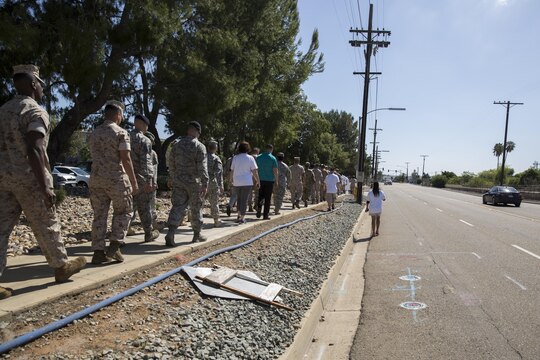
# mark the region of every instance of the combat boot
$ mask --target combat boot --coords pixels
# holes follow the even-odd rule
[[[13,289],[10,288],[0,287],[0,300],[3,299],[7,298],[12,296]]]
[[[123,256],[120,251],[120,242],[115,240],[111,240],[106,252],[106,256],[110,258],[119,262],[123,262],[124,260]]]
[[[308,207],[308,202],[306,201],[304,201],[304,206],[307,207]]]
[[[169,226],[169,227],[168,231],[165,237],[165,245],[170,247],[174,247],[176,246],[174,238],[175,238],[175,232],[176,228],[174,227]]]
[[[132,236],[136,235],[136,232],[134,228],[130,227],[129,227],[127,232],[127,236]]]
[[[106,256],[104,250],[95,250],[91,261],[92,264],[97,265],[110,261],[111,259]]]
[[[214,227],[217,228],[221,227],[221,221],[219,219],[215,219],[214,222]]]
[[[86,263],[86,259],[83,257],[78,257],[78,258],[71,260],[66,263],[61,267],[55,270],[55,279],[57,283],[62,283],[67,282],[70,277],[75,274],[79,272],[85,267]]]
[[[206,237],[200,234],[200,232],[195,232],[192,241],[193,243],[200,242],[204,242],[208,239]]]
[[[160,234],[159,231],[155,230],[151,230],[153,231],[145,231],[145,236],[144,241],[147,242],[152,242],[158,238]]]

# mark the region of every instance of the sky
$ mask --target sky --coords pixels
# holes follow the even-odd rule
[[[391,31],[390,46],[379,50],[371,62],[371,71],[383,72],[379,79],[371,81],[369,110],[391,107],[405,107],[407,111],[377,111],[368,116],[368,128],[373,128],[376,114],[380,131],[377,136],[379,149],[390,151],[382,154],[382,167],[392,172],[404,170],[409,161],[409,173],[414,169],[422,170],[422,155],[426,154],[425,172],[433,175],[445,170],[460,174],[467,170],[475,173],[497,167],[497,159],[492,152],[493,146],[504,141],[506,109],[501,105],[493,105],[494,101],[524,102],[524,105],[511,107],[508,134],[508,139],[516,143],[516,149],[507,156],[507,165],[520,172],[532,166],[534,161],[540,161],[540,31],[540,0],[372,0],[374,7],[374,26]],[[299,38],[303,39],[302,49],[307,48],[314,28],[319,30],[320,51],[324,53],[325,72],[313,75],[302,87],[310,101],[323,111],[334,109],[350,112],[358,120],[362,111],[363,77],[351,74],[355,71],[364,71],[364,48],[354,48],[349,45],[352,35],[348,30],[352,27],[368,27],[369,0],[298,0],[301,23]],[[367,131],[368,154],[372,152],[373,131]]]

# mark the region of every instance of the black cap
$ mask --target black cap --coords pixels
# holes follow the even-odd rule
[[[191,121],[188,125],[189,127],[193,127],[194,128],[200,133],[202,133],[202,128],[199,122],[195,121]]]
[[[136,121],[138,119],[144,122],[145,124],[149,126],[150,124],[150,123],[149,119],[145,116],[141,114],[136,114],[134,118],[135,118]]]

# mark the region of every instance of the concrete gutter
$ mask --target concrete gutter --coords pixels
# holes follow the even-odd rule
[[[317,297],[312,303],[310,308],[306,313],[301,323],[300,329],[297,333],[293,342],[280,359],[285,360],[312,359],[348,359],[359,322],[362,297],[364,288],[363,267],[368,245],[368,237],[361,238],[360,231],[362,220],[368,215],[362,211],[353,230],[330,272]]]

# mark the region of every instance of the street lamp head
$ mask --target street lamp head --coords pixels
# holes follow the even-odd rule
[[[388,110],[393,111],[406,111],[406,108],[398,107],[391,107],[389,108],[388,109]]]

